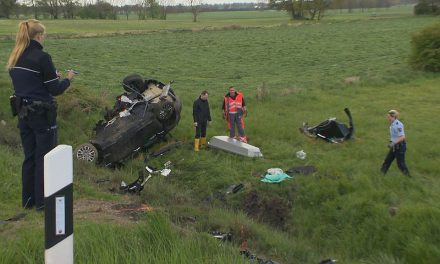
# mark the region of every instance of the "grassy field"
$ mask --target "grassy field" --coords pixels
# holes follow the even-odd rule
[[[175,80],[174,89],[184,102],[182,119],[169,140],[181,140],[187,143],[175,151],[152,161],[151,165],[160,166],[168,160],[173,162],[173,174],[170,178],[153,177],[140,196],[119,195],[108,191],[122,181],[133,181],[143,164],[141,159],[130,160],[123,168],[112,170],[75,162],[74,189],[75,205],[94,204],[75,213],[75,263],[247,263],[238,253],[241,240],[247,239],[251,252],[284,263],[316,263],[325,258],[335,258],[341,263],[377,264],[400,263],[439,263],[440,255],[439,164],[436,116],[440,114],[439,99],[440,75],[413,71],[408,65],[411,33],[439,21],[433,17],[412,17],[408,8],[371,11],[378,14],[372,18],[368,13],[340,14],[331,11],[321,23],[292,23],[280,12],[206,14],[199,24],[183,24],[178,16],[166,22],[142,21],[149,28],[142,28],[139,21],[45,21],[48,30],[62,36],[67,32],[68,38],[47,37],[45,47],[59,69],[74,68],[81,72],[67,93],[59,97],[59,142],[75,146],[88,140],[95,122],[100,119],[104,108],[112,106],[114,97],[122,92],[121,81],[127,74],[136,73],[165,81]],[[220,102],[229,84],[244,92],[249,111],[245,126],[252,143],[262,149],[264,159],[250,159],[215,150],[192,151],[191,144],[193,136],[191,103],[203,89],[209,90],[213,121],[208,130],[209,136],[227,134],[220,113]],[[20,212],[20,165],[22,157],[17,129],[5,103],[0,107],[0,157],[0,220]],[[43,214],[28,210],[24,220],[0,225],[0,263],[41,263],[43,259]],[[400,109],[408,138],[407,162],[413,178],[402,176],[394,163],[386,177],[378,172],[387,150],[388,128],[385,113],[392,108]],[[297,131],[305,120],[314,125],[334,115],[346,124],[343,107],[351,108],[356,128],[356,139],[337,146],[305,137]],[[260,182],[258,176],[271,167],[286,169],[296,165],[314,165],[319,171],[311,176],[299,176],[275,186]],[[154,210],[131,218],[127,215],[111,214],[104,204],[112,204],[141,202],[149,204]],[[214,199],[216,193],[239,181],[246,186],[243,190],[222,200]],[[7,71],[0,73],[0,100],[6,103],[11,90]],[[213,230],[230,231],[233,235],[232,243],[220,243],[207,233]],[[0,61],[5,61],[14,43],[6,37],[0,41]],[[13,34],[16,21],[0,21],[0,37]],[[262,100],[257,99],[257,90],[264,84],[270,95]],[[152,32],[111,36],[113,32],[145,30]],[[295,152],[302,149],[307,153],[307,160],[296,159]],[[360,82],[349,84],[343,80],[352,76],[360,77]],[[83,37],[89,33],[108,33],[108,37]],[[194,30],[211,27],[217,30]]]

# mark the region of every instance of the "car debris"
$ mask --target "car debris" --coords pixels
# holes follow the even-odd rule
[[[140,195],[140,193],[144,188],[145,183],[153,176],[149,175],[146,179],[143,171],[140,171],[137,180],[128,185],[123,181],[122,181],[120,186],[119,189],[122,193],[134,193]]]
[[[297,166],[290,168],[287,171],[286,169],[286,174],[290,175],[291,176],[296,174],[309,175],[314,173],[317,171],[316,167],[309,165],[307,166]]]
[[[307,122],[303,123],[303,127],[299,129],[301,133],[305,134],[307,136],[314,138],[319,138],[327,141],[333,143],[340,143],[346,140],[353,138],[354,132],[354,127],[351,114],[349,109],[345,107],[344,111],[347,115],[349,119],[349,128],[348,126],[337,121],[335,117],[328,119],[313,127],[309,127]]]
[[[223,242],[231,242],[232,240],[232,236],[231,232],[227,232],[227,233],[215,230],[216,231],[212,231],[211,234],[213,237]]]
[[[306,152],[305,152],[302,150],[296,152],[296,156],[298,159],[305,160],[306,156],[307,156]]]
[[[182,146],[183,142],[179,141],[175,142],[174,142],[167,145],[152,153],[145,158],[145,162],[146,162],[152,158],[156,158],[162,156],[167,153]]]
[[[179,122],[182,105],[181,101],[175,94],[171,87],[172,82],[165,84],[157,80],[151,79],[143,79],[140,75],[135,74],[127,76],[121,84],[126,92],[116,97],[116,102],[112,110],[108,111],[104,117],[105,121],[101,120],[96,124],[92,138],[88,142],[77,147],[75,151],[75,157],[79,160],[101,164],[105,166],[111,166],[119,164],[132,155],[144,149],[149,147],[165,137]]]
[[[147,164],[145,168],[148,173],[152,174],[159,174],[166,177],[166,176],[170,175],[171,171],[172,162],[170,161],[166,161],[168,162],[164,163],[164,168],[162,169],[158,169],[148,165]]]
[[[321,264],[333,264],[337,262],[337,260],[331,259],[326,259],[322,260],[318,263]]]

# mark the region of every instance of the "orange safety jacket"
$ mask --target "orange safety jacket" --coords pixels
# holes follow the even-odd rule
[[[236,92],[237,94],[235,98],[236,99],[233,99],[229,96],[224,96],[224,111],[228,126],[228,129],[230,129],[230,124],[229,115],[230,113],[233,114],[238,112],[238,109],[242,109],[243,99],[243,94],[240,92]],[[242,117],[241,122],[241,124],[244,129],[244,120]]]
[[[239,92],[237,92],[235,99],[233,99],[229,96],[225,96],[224,99],[225,106],[225,110],[227,114],[229,113],[233,114],[238,112],[238,109],[242,109],[243,99],[243,94]]]

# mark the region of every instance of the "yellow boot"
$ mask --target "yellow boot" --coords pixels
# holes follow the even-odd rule
[[[203,148],[206,146],[206,137],[201,137],[200,140],[200,147]]]
[[[197,152],[199,151],[199,141],[200,141],[197,137],[194,141],[194,151]]]

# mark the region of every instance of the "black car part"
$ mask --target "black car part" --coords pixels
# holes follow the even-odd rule
[[[313,127],[309,127],[307,123],[303,123],[303,127],[299,131],[303,133],[307,136],[315,138],[320,138],[333,143],[339,143],[345,140],[351,139],[354,134],[354,127],[351,114],[348,108],[345,108],[344,111],[347,115],[349,119],[349,127],[346,125],[337,121],[336,118],[330,118]]]

